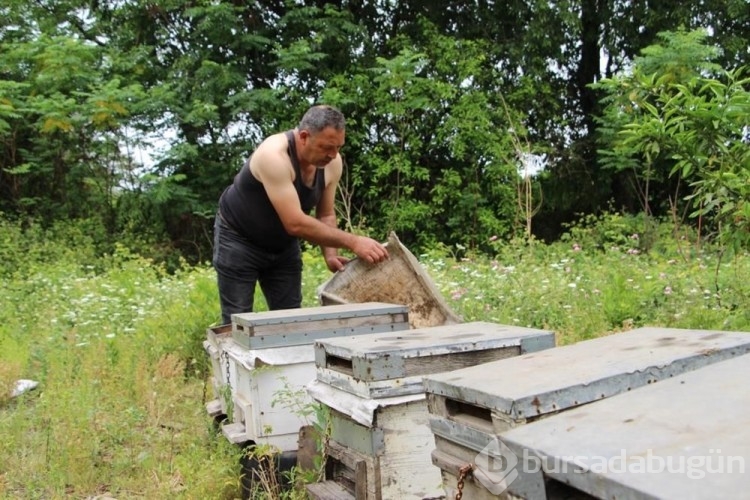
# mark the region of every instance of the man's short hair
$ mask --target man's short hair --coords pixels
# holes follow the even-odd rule
[[[298,127],[299,130],[306,130],[312,134],[317,134],[327,127],[331,127],[337,130],[345,130],[345,119],[343,114],[337,109],[329,105],[317,105],[310,108],[304,115],[300,121]]]

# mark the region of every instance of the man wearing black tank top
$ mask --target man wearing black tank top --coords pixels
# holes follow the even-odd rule
[[[217,274],[223,324],[231,323],[231,314],[252,312],[256,283],[259,283],[270,310],[296,308],[301,306],[301,282],[302,264],[299,239],[321,246],[327,266],[333,273],[343,268],[348,259],[338,254],[338,248],[346,248],[365,261],[375,264],[389,258],[386,248],[375,240],[338,229],[334,205],[337,186],[342,172],[343,162],[339,152],[345,141],[345,120],[341,112],[331,106],[319,105],[309,109],[295,129],[269,136],[259,145],[220,197],[214,229],[213,264]]]

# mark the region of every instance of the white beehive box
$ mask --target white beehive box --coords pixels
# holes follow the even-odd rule
[[[474,466],[474,474],[464,482],[463,491],[467,498],[489,499],[498,497],[480,479],[489,475],[483,472],[488,455],[502,461],[504,457],[494,453],[498,441],[513,430],[554,415],[564,415],[568,410],[618,395],[743,354],[750,352],[750,335],[743,332],[725,332],[660,328],[643,328],[631,331],[454,371],[449,374],[436,374],[425,377],[424,383],[431,416],[430,426],[435,437],[436,448],[432,454],[433,463],[441,469],[447,497],[456,495],[460,467],[468,465]],[[600,437],[596,425],[586,429],[596,439]]]
[[[300,427],[306,424],[299,410],[312,401],[302,388],[314,378],[314,355],[309,345],[247,350],[236,344],[225,346],[231,369],[234,374],[231,390],[233,424],[224,425],[222,431],[229,440],[236,443],[251,441],[257,444],[271,444],[282,451],[293,451],[297,449],[297,441]]]
[[[428,424],[428,412],[421,379],[426,374],[447,371],[554,347],[554,332],[483,322],[475,322],[423,328],[394,333],[375,334],[357,338],[349,337],[322,339],[315,342],[317,380],[307,388],[314,399],[331,409],[332,429],[329,444],[329,470],[325,481],[308,487],[308,493],[314,498],[328,498],[332,489],[331,483],[337,483],[356,498],[376,499],[409,498],[428,498],[440,496],[442,491],[440,470],[431,465],[431,454],[434,440]]]
[[[369,302],[371,303],[338,305],[233,315],[231,324],[209,330],[204,345],[212,363],[214,392],[217,398],[207,404],[207,411],[214,416],[224,414],[232,421],[222,426],[222,433],[233,443],[253,442],[273,445],[282,451],[296,451],[299,428],[306,424],[299,411],[312,402],[303,387],[315,378],[314,351],[311,343],[317,339],[340,335],[355,336],[376,332],[405,330],[409,328],[407,307],[399,305]]]

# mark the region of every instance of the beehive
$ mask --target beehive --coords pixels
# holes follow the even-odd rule
[[[313,398],[331,409],[332,431],[329,441],[329,467],[326,481],[307,487],[312,498],[329,498],[336,487],[357,498],[377,499],[437,497],[442,493],[440,471],[431,465],[430,454],[433,447],[433,439],[428,423],[428,412],[421,379],[426,374],[446,371],[554,347],[554,332],[514,327],[484,322],[475,322],[415,329],[403,332],[371,335],[355,338],[332,338],[316,341],[316,381],[307,388]]]
[[[742,381],[750,380],[750,354],[718,362],[655,384],[645,386],[623,394],[513,429],[503,435],[504,444],[527,464],[518,467],[519,476],[509,485],[517,496],[529,499],[550,498],[551,486],[564,484],[595,498],[739,498],[750,485],[747,469],[750,464],[750,431],[747,425],[750,393]]]
[[[649,327],[547,350],[442,374],[428,375],[424,381],[431,416],[430,426],[435,437],[435,449],[432,454],[433,463],[441,469],[447,496],[455,496],[460,467],[469,464],[477,467],[477,460],[487,458],[486,450],[511,430],[552,415],[649,385],[665,379],[746,353],[750,350],[750,335],[742,332],[726,332],[656,328]],[[482,475],[480,470],[472,480],[465,481],[464,490],[472,498],[498,498],[475,478]],[[589,432],[597,434],[596,427]]]
[[[268,312],[236,314],[232,316],[232,336],[236,343],[249,349],[258,349],[283,346],[308,345],[320,338],[347,336],[404,330],[409,328],[408,306],[373,302],[358,303],[333,305],[326,307],[318,307],[272,311]]]
[[[299,430],[304,422],[298,411],[312,402],[303,387],[315,378],[314,352],[312,344],[315,340],[339,335],[356,336],[376,332],[395,332],[409,329],[408,308],[401,305],[369,302],[363,303],[238,314],[232,316],[232,324],[209,330],[204,345],[212,363],[214,392],[217,398],[206,405],[210,415],[224,414],[232,421],[222,426],[222,432],[230,441],[238,444],[248,442],[270,444],[282,451],[296,450]]]
[[[315,341],[316,379],[339,389],[367,398],[380,398],[423,393],[422,376],[434,373],[447,372],[460,368],[555,347],[554,332],[485,322],[466,323],[423,328],[406,331],[356,337],[329,338]]]

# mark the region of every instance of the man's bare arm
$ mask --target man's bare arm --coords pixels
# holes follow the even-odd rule
[[[316,218],[328,226],[334,228],[338,227],[335,209],[335,198],[342,171],[343,166],[341,161],[333,161],[325,170],[325,179],[326,185],[318,204],[316,208]],[[322,253],[327,266],[333,273],[344,268],[349,259],[343,256],[339,255],[339,249],[335,247],[325,246],[321,246]]]
[[[289,158],[284,153],[267,149],[254,153],[252,161],[253,173],[263,184],[267,194],[279,217],[286,231],[292,235],[323,247],[347,248],[366,261],[372,263],[380,262],[388,257],[387,251],[383,245],[373,239],[352,234],[341,230],[303,212],[292,179],[292,170]],[[333,161],[341,162],[340,157]]]

